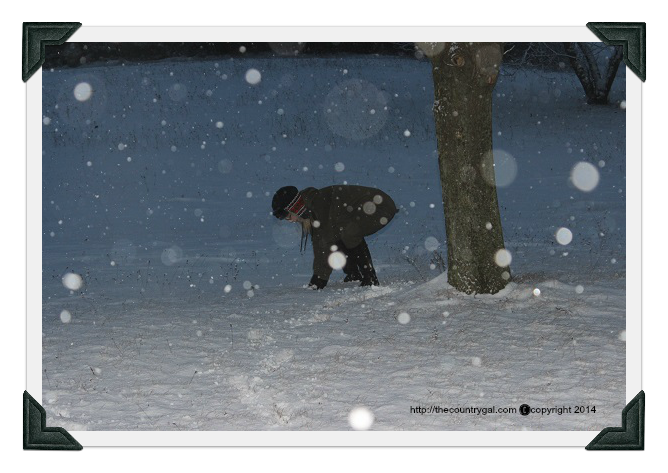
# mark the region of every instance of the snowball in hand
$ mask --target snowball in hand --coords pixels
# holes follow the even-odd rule
[[[374,421],[374,416],[372,412],[365,407],[355,407],[349,414],[348,419],[349,423],[354,430],[368,430],[372,425]]]
[[[73,290],[77,290],[81,288],[83,284],[83,280],[81,276],[77,274],[73,273],[66,273],[62,278],[63,285],[68,289]]]

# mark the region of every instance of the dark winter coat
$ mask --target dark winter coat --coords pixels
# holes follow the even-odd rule
[[[318,189],[310,187],[300,191],[306,207],[311,213],[311,234],[314,252],[313,273],[321,279],[328,280],[332,270],[328,262],[332,244],[342,243],[346,248],[350,249],[354,248],[361,243],[364,237],[375,233],[388,224],[396,214],[397,210],[394,202],[387,194],[380,190],[368,187],[348,185],[337,185]]]

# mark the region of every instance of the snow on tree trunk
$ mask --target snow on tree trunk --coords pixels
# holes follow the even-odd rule
[[[589,104],[607,104],[609,94],[619,66],[623,57],[623,49],[619,46],[615,47],[612,55],[607,61],[607,67],[605,73],[601,74],[597,58],[592,49],[587,43],[563,43],[569,58],[569,61],[583,87]]]
[[[431,55],[435,95],[434,110],[448,249],[448,283],[464,293],[496,293],[505,287],[510,277],[509,266],[499,266],[495,260],[498,251],[505,249],[496,189],[492,148],[492,95],[502,59],[502,43],[439,43],[442,47],[432,48]]]

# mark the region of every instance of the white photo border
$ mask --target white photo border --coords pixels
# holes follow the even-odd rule
[[[176,40],[187,42],[340,41],[343,37],[347,42],[384,41],[428,41],[446,38],[450,41],[493,41],[516,42],[539,41],[599,41],[586,27],[534,26],[465,27],[303,26],[240,27],[89,26],[83,25],[69,40],[75,42],[172,42]],[[565,446],[584,447],[597,435],[597,431],[502,431],[389,432],[289,431],[270,432],[264,431],[225,432],[217,431],[193,432],[117,431],[70,431],[84,447],[89,446]],[[633,399],[642,388],[641,226],[642,81],[627,67],[626,84],[626,262],[626,401]],[[42,76],[39,70],[27,83],[27,312],[26,389],[40,404],[42,396],[42,280]]]

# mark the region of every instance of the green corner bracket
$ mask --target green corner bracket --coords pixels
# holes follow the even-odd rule
[[[25,22],[23,25],[23,35],[22,80],[25,82],[41,67],[45,60],[45,46],[50,45],[60,45],[66,42],[82,24],[75,22]]]
[[[23,398],[23,450],[82,450],[83,446],[70,435],[65,429],[58,427],[46,427],[46,413],[43,407],[26,391],[24,391]]]
[[[586,446],[586,450],[644,450],[645,410],[645,393],[641,390],[627,405],[622,412],[622,427],[609,427],[604,429]]]
[[[626,64],[644,83],[646,79],[646,23],[602,22],[590,22],[585,25],[606,45],[614,46],[619,45],[623,46],[623,57]]]

